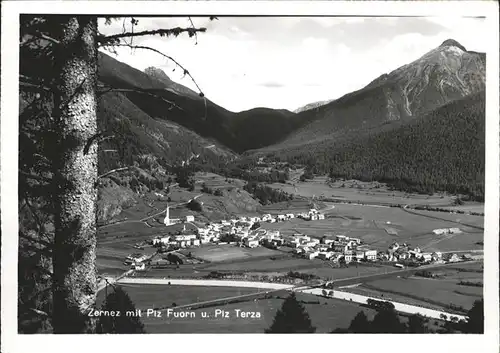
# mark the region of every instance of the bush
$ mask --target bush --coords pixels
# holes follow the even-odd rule
[[[222,190],[218,189],[216,189],[213,194],[216,196],[223,196],[223,194]]]
[[[192,199],[187,205],[187,206],[190,210],[195,211],[201,212],[203,208],[202,209],[202,205],[199,201]]]

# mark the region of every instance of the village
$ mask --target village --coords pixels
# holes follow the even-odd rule
[[[315,209],[311,209],[307,212],[295,214],[291,213],[274,215],[265,214],[260,217],[256,216],[242,217],[233,219],[207,223],[201,227],[197,226],[193,215],[189,215],[182,219],[171,219],[167,208],[164,223],[167,227],[176,224],[183,224],[183,229],[160,236],[156,236],[148,242],[134,245],[134,249],[143,250],[145,245],[156,247],[158,253],[171,253],[181,249],[186,249],[208,245],[230,245],[249,248],[264,247],[275,250],[286,248],[295,255],[309,260],[318,259],[333,263],[341,267],[353,262],[368,262],[391,263],[400,268],[415,267],[425,264],[435,263],[456,262],[469,259],[467,254],[460,257],[456,254],[436,252],[426,252],[417,247],[411,247],[410,244],[394,242],[384,251],[374,249],[359,239],[340,234],[334,235],[328,234],[319,238],[300,233],[289,234],[281,234],[280,230],[262,228],[261,223],[277,223],[284,222],[297,218],[308,221],[324,220],[326,215]],[[134,253],[127,257],[124,264],[129,265],[136,270],[144,270],[146,263],[152,256],[140,253]],[[459,228],[433,229],[435,235],[451,234],[460,232]],[[170,257],[169,262],[177,262],[177,257]]]

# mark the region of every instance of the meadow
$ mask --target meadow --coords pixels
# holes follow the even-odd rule
[[[195,318],[167,318],[167,312],[163,313],[162,318],[146,317],[141,318],[148,333],[263,333],[272,323],[277,310],[282,306],[284,299],[289,294],[280,292],[276,298],[254,300],[193,310],[196,316]],[[313,295],[298,293],[297,297],[303,304],[310,316],[313,325],[317,328],[316,332],[323,333],[330,332],[336,328],[343,328],[349,326],[350,322],[359,311],[364,310],[370,320],[376,314],[373,310],[361,307],[357,304],[334,299],[321,298]],[[260,317],[250,318],[237,317],[236,310],[259,313]],[[223,310],[229,313],[228,317],[215,317],[215,309]],[[211,317],[202,318],[202,312]]]
[[[145,285],[127,284],[118,285],[127,292],[137,309],[146,310],[156,308],[172,307],[174,303],[177,306],[218,299],[254,293],[259,293],[265,291],[261,289],[251,288],[219,287],[213,286],[189,286],[169,285],[149,284]],[[104,300],[104,291],[99,292],[98,305]],[[109,288],[108,293],[112,290]]]
[[[340,180],[332,182],[325,176],[317,176],[310,180],[284,184],[278,183],[270,184],[270,186],[280,189],[284,191],[298,196],[331,199],[348,202],[371,203],[413,204],[435,206],[453,206],[453,196],[442,194],[427,195],[413,194],[389,189],[385,184],[376,182],[364,182],[356,180]]]
[[[375,292],[391,298],[395,300],[414,301],[416,305],[421,305],[427,302],[426,306],[430,304],[435,307],[440,306],[443,308],[450,304],[463,307],[467,310],[471,308],[475,300],[480,299],[483,295],[483,288],[459,285],[458,282],[462,280],[482,282],[482,276],[460,276],[460,274],[453,275],[453,270],[447,270],[447,274],[444,278],[434,279],[419,277],[411,277],[407,278],[401,277],[388,278],[372,281],[355,288],[359,291],[365,292],[364,294]]]
[[[219,262],[223,261],[245,259],[266,257],[270,257],[279,253],[277,251],[262,247],[252,248],[247,248],[230,245],[205,245],[201,247],[189,249],[194,257],[210,262]]]
[[[296,233],[303,233],[312,237],[320,238],[325,235],[346,235],[352,237],[359,238],[365,243],[378,250],[385,251],[389,245],[395,242],[401,243],[405,242],[432,251],[480,250],[482,246],[476,243],[483,240],[483,231],[479,229],[456,224],[457,220],[478,226],[482,223],[484,217],[452,214],[440,212],[416,211],[416,215],[399,208],[364,205],[355,205],[326,203],[326,207],[335,206],[329,210],[325,220],[309,221],[298,219],[277,223],[262,223],[261,226],[265,229],[279,230],[281,234],[288,235]],[[433,229],[456,227],[462,229],[462,233],[450,235],[436,235],[432,233]],[[429,215],[434,218],[426,217]]]

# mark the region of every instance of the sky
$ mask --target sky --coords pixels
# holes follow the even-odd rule
[[[213,21],[206,17],[191,17],[194,27],[206,27],[207,31],[191,38],[186,34],[175,37],[148,36],[135,38],[133,44],[149,46],[173,57],[190,72],[208,99],[230,111],[237,112],[259,107],[294,110],[311,102],[335,99],[363,87],[379,76],[417,59],[447,39],[455,39],[469,50],[486,52],[489,39],[485,31],[486,25],[484,19],[451,17],[442,18],[366,17],[221,17]],[[162,69],[171,79],[192,89],[197,90],[189,77],[183,77],[182,70],[176,69],[174,64],[155,52],[120,47],[117,51],[117,59],[139,70],[152,66]],[[190,26],[189,18],[185,17],[165,18],[138,18],[139,24],[133,28],[135,32],[152,29]],[[120,33],[123,29],[124,21],[120,19],[104,26],[104,20],[99,22],[99,31],[104,34]],[[126,19],[125,28],[130,31],[130,19]]]

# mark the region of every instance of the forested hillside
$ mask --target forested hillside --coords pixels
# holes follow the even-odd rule
[[[453,193],[469,194],[480,201],[484,196],[485,146],[485,100],[484,91],[446,105],[408,124],[404,124],[382,131],[369,132],[362,135],[350,134],[349,139],[331,140],[320,143],[314,143],[280,152],[280,157],[276,157],[273,153],[269,154],[273,159],[308,165],[310,170],[316,173],[329,173],[333,177],[351,178],[367,181],[375,180],[386,182],[400,189],[409,191],[428,192],[443,190]]]
[[[265,150],[275,151],[313,142],[320,143],[327,140],[341,138],[353,132],[362,133],[371,130],[384,130],[398,122],[406,123],[451,102],[485,90],[485,54],[467,50],[455,40],[446,40],[438,47],[426,53],[415,61],[380,76],[361,89],[347,94],[327,104],[298,113],[302,121],[312,122],[292,133],[278,144],[269,147]]]
[[[170,80],[162,70],[148,68],[147,74],[120,62],[101,52],[99,62],[99,78],[105,84],[112,87],[133,90],[139,88],[142,92],[123,92],[131,103],[155,120],[174,122],[208,139],[214,139],[235,152],[242,152],[249,149],[259,148],[273,144],[284,138],[292,131],[305,124],[307,120],[289,111],[264,108],[258,108],[238,113],[231,112],[206,99],[202,99],[187,88]],[[107,99],[104,95],[103,102]]]

